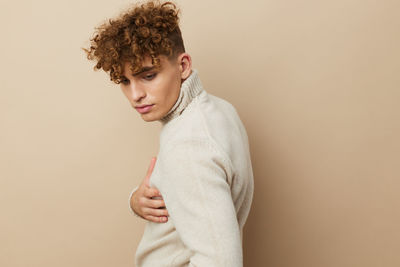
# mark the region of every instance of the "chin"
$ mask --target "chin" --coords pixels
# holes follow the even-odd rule
[[[143,118],[144,121],[147,122],[152,122],[156,120],[151,119],[147,119]]]
[[[158,118],[154,116],[153,116],[150,114],[145,114],[141,115],[143,120],[147,122],[150,122],[158,120]]]

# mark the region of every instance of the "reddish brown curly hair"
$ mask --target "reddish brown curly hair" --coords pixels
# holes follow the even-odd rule
[[[176,4],[169,1],[164,3],[156,0],[152,0],[144,3],[136,4],[120,15],[116,18],[110,19],[106,22],[95,28],[95,36],[90,39],[90,49],[82,48],[87,53],[87,59],[98,61],[93,70],[102,69],[110,74],[110,80],[117,84],[121,83],[123,79],[124,63],[128,61],[131,65],[131,70],[134,74],[141,68],[145,57],[150,56],[152,60],[152,64],[158,68],[160,65],[159,55],[165,55],[171,61],[177,57],[181,53],[185,52],[184,44],[179,26],[179,19],[178,15],[180,10],[176,8]]]

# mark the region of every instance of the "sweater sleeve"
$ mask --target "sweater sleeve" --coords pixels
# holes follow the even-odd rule
[[[242,245],[239,226],[235,209],[231,194],[228,175],[232,175],[232,167],[229,160],[209,140],[188,140],[172,146],[167,150],[158,164],[160,168],[160,184],[159,189],[164,199],[171,220],[175,227],[177,232],[185,246],[193,252],[189,266],[196,267],[243,267]]]

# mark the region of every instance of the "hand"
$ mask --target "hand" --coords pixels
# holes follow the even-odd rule
[[[140,216],[145,219],[154,222],[167,222],[169,215],[162,197],[160,192],[154,187],[150,187],[149,181],[156,161],[156,157],[153,157],[147,172],[146,176],[136,191],[132,195],[131,201],[130,201],[132,209]]]

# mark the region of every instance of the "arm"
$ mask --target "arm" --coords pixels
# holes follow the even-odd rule
[[[170,217],[183,243],[194,253],[191,258],[189,266],[206,267],[242,267],[243,265],[241,237],[235,209],[231,195],[230,186],[227,180],[227,175],[231,175],[232,167],[229,160],[208,140],[189,140],[169,146],[164,152],[164,156],[159,160],[162,176],[159,189],[164,198]]]

